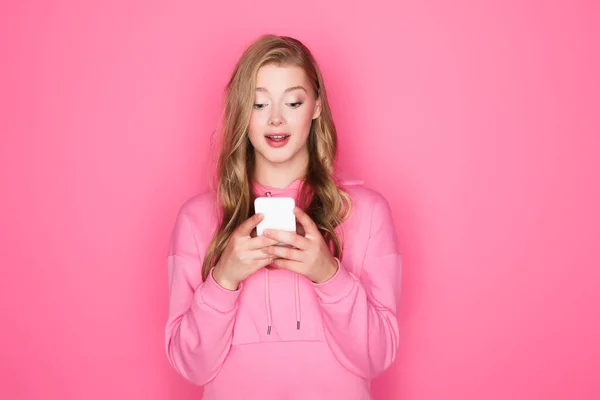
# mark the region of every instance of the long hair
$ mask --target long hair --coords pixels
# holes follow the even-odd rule
[[[255,93],[257,72],[264,65],[298,66],[303,69],[317,97],[321,99],[321,115],[312,121],[308,138],[309,162],[300,192],[299,206],[313,219],[335,257],[342,258],[342,240],[334,230],[349,216],[351,205],[350,196],[342,190],[334,172],[334,166],[337,149],[337,135],[320,70],[310,51],[299,40],[286,36],[263,35],[246,49],[237,63],[225,90],[221,145],[217,165],[216,182],[220,224],[205,254],[202,271],[203,281],[207,278],[210,269],[218,262],[230,236],[237,227],[254,213],[254,195],[251,184],[254,168],[254,149],[248,137],[248,131]]]

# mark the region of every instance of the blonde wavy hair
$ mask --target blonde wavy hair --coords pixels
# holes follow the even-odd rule
[[[308,48],[298,40],[287,36],[263,35],[247,48],[237,63],[226,88],[221,133],[221,142],[215,178],[220,224],[205,254],[202,271],[203,281],[207,278],[210,269],[217,264],[230,236],[237,227],[254,213],[254,195],[251,182],[254,170],[254,149],[248,137],[250,118],[253,107],[258,69],[265,65],[297,66],[303,69],[317,97],[321,99],[322,107],[320,116],[313,120],[308,138],[309,162],[300,193],[299,205],[314,221],[335,256],[342,259],[343,238],[339,238],[335,230],[349,215],[351,206],[350,196],[342,189],[334,171],[334,166],[337,149],[337,135],[320,69]]]

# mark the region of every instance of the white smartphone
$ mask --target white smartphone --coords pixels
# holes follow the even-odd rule
[[[295,206],[295,202],[294,198],[288,197],[257,197],[254,203],[255,209],[255,213],[260,213],[264,215],[264,219],[257,225],[257,236],[262,236],[265,229],[275,229],[296,232],[296,218],[293,212]],[[285,243],[278,243],[278,245],[285,245]]]

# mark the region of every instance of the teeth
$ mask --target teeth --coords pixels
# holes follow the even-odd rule
[[[266,136],[273,139],[282,139],[288,136],[289,135],[277,135],[275,136]]]

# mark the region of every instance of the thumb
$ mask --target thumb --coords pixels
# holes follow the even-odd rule
[[[263,214],[257,213],[252,216],[242,223],[238,228],[238,233],[244,236],[250,236],[253,230],[264,218]]]

